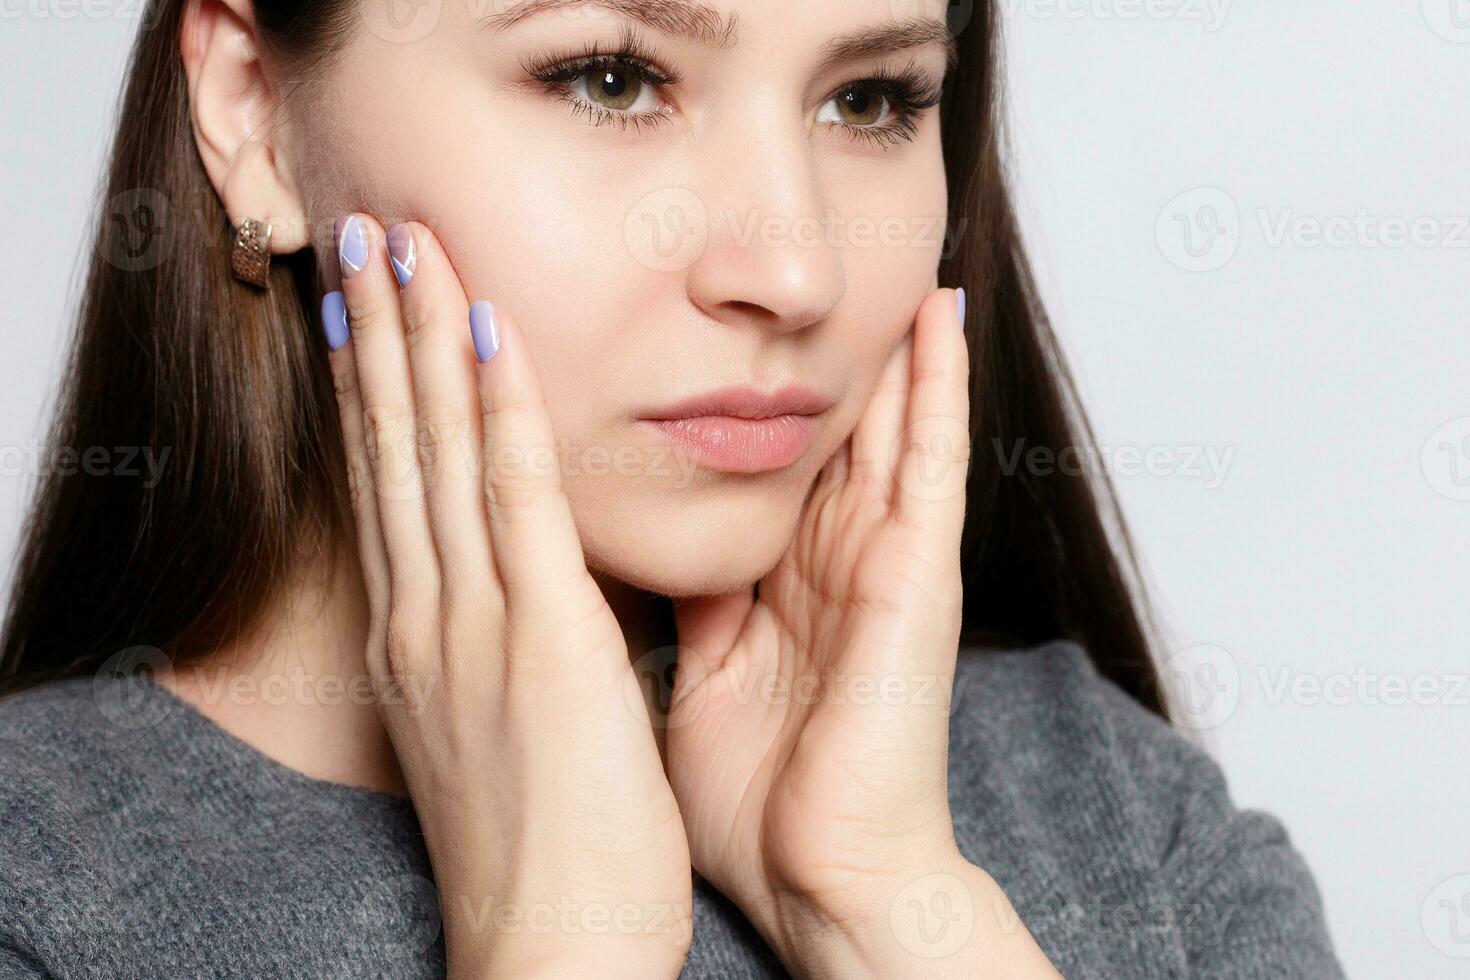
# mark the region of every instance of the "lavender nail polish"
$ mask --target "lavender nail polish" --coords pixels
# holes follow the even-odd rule
[[[416,266],[416,248],[411,231],[407,225],[397,223],[387,231],[387,245],[392,267],[401,289],[406,287],[412,279]]]
[[[335,351],[347,343],[350,333],[343,293],[339,291],[328,292],[323,298],[321,310],[323,327],[330,350]]]
[[[472,338],[478,360],[482,363],[487,361],[497,353],[500,341],[493,305],[487,301],[478,301],[469,308],[469,319]]]
[[[339,228],[339,258],[343,276],[349,276],[362,270],[367,263],[368,247],[365,225],[359,217],[352,215],[344,219]]]
[[[962,329],[964,328],[967,308],[966,290],[962,287],[957,289],[957,308],[959,321]]]

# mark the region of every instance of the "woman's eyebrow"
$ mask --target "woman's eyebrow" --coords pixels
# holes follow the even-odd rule
[[[876,25],[835,37],[822,46],[823,57],[818,70],[824,70],[846,61],[880,56],[933,43],[939,43],[945,48],[947,69],[956,66],[958,56],[956,41],[945,21],[925,18],[911,18],[886,24]]]
[[[719,10],[698,0],[520,0],[497,13],[481,17],[478,27],[503,31],[531,17],[558,10],[581,6],[601,7],[640,22],[666,35],[685,38],[712,48],[727,49],[738,43],[739,25],[738,14],[726,19]],[[910,18],[872,26],[833,38],[821,46],[823,54],[819,69],[824,70],[846,61],[879,56],[936,42],[944,45],[947,67],[953,68],[957,60],[956,41],[943,19]],[[505,6],[506,0],[499,0],[497,6]]]
[[[638,21],[653,29],[670,36],[687,38],[703,45],[719,49],[732,47],[738,39],[738,16],[733,16],[727,21],[718,9],[696,0],[522,0],[506,9],[480,19],[478,27],[502,31],[531,17],[551,11],[580,6],[592,6],[604,8]],[[501,0],[496,6],[505,6],[505,0]]]

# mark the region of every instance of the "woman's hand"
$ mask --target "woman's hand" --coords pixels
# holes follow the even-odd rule
[[[372,612],[367,666],[380,692],[428,692],[417,701],[381,696],[378,703],[423,829],[437,881],[451,976],[531,975],[579,971],[598,976],[676,976],[691,938],[692,877],[684,829],[648,720],[629,707],[644,704],[619,625],[588,571],[564,493],[542,392],[514,318],[481,302],[470,308],[456,273],[433,235],[423,225],[394,226],[389,235],[368,216],[353,215],[338,224],[343,293],[328,295],[322,307],[340,410],[363,572]]]
[[[816,480],[788,552],[753,592],[677,602],[679,663],[667,725],[668,770],[688,828],[695,869],[738,904],[795,973],[981,976],[979,950],[992,970],[1015,951],[1015,962],[1055,976],[995,885],[957,851],[947,794],[948,721],[961,618],[960,544],[969,458],[968,359],[957,292],[934,291],[920,307],[913,329],[895,351],[859,424]],[[939,913],[972,914],[935,939],[922,922],[909,931],[910,903]]]

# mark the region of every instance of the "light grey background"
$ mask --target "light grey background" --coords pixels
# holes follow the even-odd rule
[[[1000,0],[1008,16],[1014,148],[1025,232],[1055,325],[1070,355],[1170,633],[1165,672],[1191,708],[1183,719],[1223,761],[1237,802],[1279,813],[1317,874],[1336,944],[1352,976],[1464,977],[1470,958],[1470,460],[1470,1],[1238,3],[1218,0]],[[0,352],[0,547],[11,553],[33,476],[13,455],[42,437],[127,46],[139,17],[133,0],[0,0],[1,196],[5,224],[0,259],[7,276]]]

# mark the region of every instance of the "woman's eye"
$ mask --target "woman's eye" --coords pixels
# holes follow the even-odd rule
[[[850,88],[841,92],[828,102],[818,114],[818,121],[832,122],[855,127],[873,127],[883,119],[889,100],[885,95],[860,88]]]
[[[619,112],[634,112],[657,109],[658,101],[651,87],[633,72],[611,68],[595,67],[581,74],[571,85],[572,92],[596,106]],[[645,94],[649,95],[650,105],[638,106],[639,98]]]

